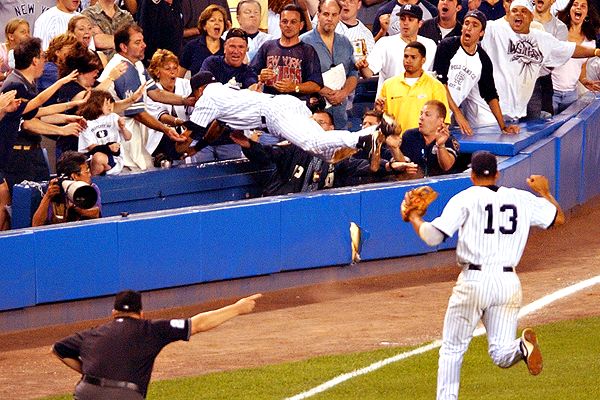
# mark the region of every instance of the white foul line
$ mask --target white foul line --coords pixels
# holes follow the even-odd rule
[[[394,356],[374,363],[366,367],[347,373],[338,376],[324,383],[309,390],[285,399],[286,400],[299,400],[308,398],[325,391],[346,381],[359,376],[372,372],[389,364],[432,350],[441,346],[441,340],[436,340],[429,344]],[[518,317],[519,319],[529,314],[539,310],[551,303],[592,286],[600,283],[600,275],[594,277],[564,288],[543,297],[521,308]],[[480,327],[475,330],[473,336],[482,336],[485,332],[485,327]]]

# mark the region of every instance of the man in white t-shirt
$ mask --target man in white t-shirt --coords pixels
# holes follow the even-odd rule
[[[51,40],[55,37],[66,32],[68,27],[69,20],[74,16],[79,14],[76,10],[78,9],[81,0],[56,0],[56,6],[51,8],[50,8],[40,15],[35,22],[33,36],[42,39],[42,49],[47,50]]]
[[[437,47],[436,43],[432,40],[418,35],[417,33],[422,23],[423,13],[420,7],[411,4],[402,6],[399,13],[400,21],[400,34],[381,38],[375,45],[369,55],[356,63],[357,68],[363,77],[368,78],[379,73],[377,92],[378,97],[385,80],[404,72],[403,58],[404,54],[404,49],[409,42],[417,41],[425,45],[427,57],[423,68],[425,70],[431,70]]]
[[[557,39],[550,34],[536,29],[530,29],[530,25],[533,19],[533,4],[528,0],[514,0],[511,4],[507,22],[500,20],[488,23],[487,29],[482,41],[482,45],[490,57],[494,68],[494,78],[498,92],[502,111],[511,118],[516,119],[526,116],[527,106],[533,92],[535,83],[542,67],[552,68],[563,64],[571,58],[582,58],[591,57],[600,54],[600,50],[581,46],[573,42],[565,42]]]

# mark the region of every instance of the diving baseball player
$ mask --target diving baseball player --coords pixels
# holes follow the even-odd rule
[[[494,363],[504,369],[524,359],[532,376],[542,371],[542,358],[536,335],[532,329],[526,328],[519,339],[515,339],[517,330],[517,318],[522,298],[521,284],[515,270],[523,252],[531,226],[546,228],[564,223],[565,217],[559,205],[549,191],[547,178],[539,175],[531,175],[527,180],[528,186],[542,197],[518,189],[495,186],[499,177],[495,155],[488,152],[478,152],[473,155],[471,179],[474,185],[451,198],[440,216],[429,223],[422,220],[423,210],[403,210],[403,216],[408,218],[423,241],[432,246],[437,245],[458,230],[457,261],[462,270],[451,295],[444,321],[442,345],[439,354],[437,386],[437,400],[458,399],[462,360],[477,324],[481,320],[486,328],[489,346],[489,353]],[[408,193],[404,201],[410,204],[413,200]]]
[[[284,138],[306,151],[321,158],[327,162],[336,163],[348,157],[361,148],[368,154],[374,149],[379,150],[384,137],[395,133],[395,125],[392,118],[384,118],[378,127],[370,127],[357,132],[343,131],[331,131],[325,132],[321,126],[311,118],[312,114],[304,102],[290,95],[271,95],[245,89],[237,90],[217,82],[209,71],[200,71],[190,79],[194,97],[198,99],[189,120],[203,133],[215,119],[226,124],[231,128],[240,130],[257,128],[268,130],[270,134]],[[210,142],[205,135],[199,142],[196,148],[204,146]]]

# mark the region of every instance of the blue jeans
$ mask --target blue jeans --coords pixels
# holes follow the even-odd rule
[[[555,114],[557,114],[563,111],[570,105],[575,102],[578,98],[577,90],[575,89],[571,91],[562,91],[554,90],[553,99],[553,106]]]

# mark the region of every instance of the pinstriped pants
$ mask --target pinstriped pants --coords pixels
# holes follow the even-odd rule
[[[266,123],[269,133],[282,137],[306,151],[330,163],[333,156],[338,149],[345,148],[356,149],[356,145],[360,136],[371,134],[377,128],[373,126],[357,132],[339,130],[325,131],[317,122],[310,118],[311,114],[305,103],[292,96],[286,95],[278,95],[269,100],[268,104],[262,108],[261,113],[266,119]]]
[[[488,351],[494,363],[506,369],[522,359],[519,339],[515,339],[517,330],[517,318],[522,299],[521,283],[515,272],[504,272],[500,269],[496,272],[486,272],[485,265],[482,271],[463,270],[459,276],[450,298],[444,321],[443,339],[439,354],[437,385],[437,400],[457,399],[460,385],[460,371],[464,355],[472,338],[477,323],[481,320],[486,329],[489,344]]]

